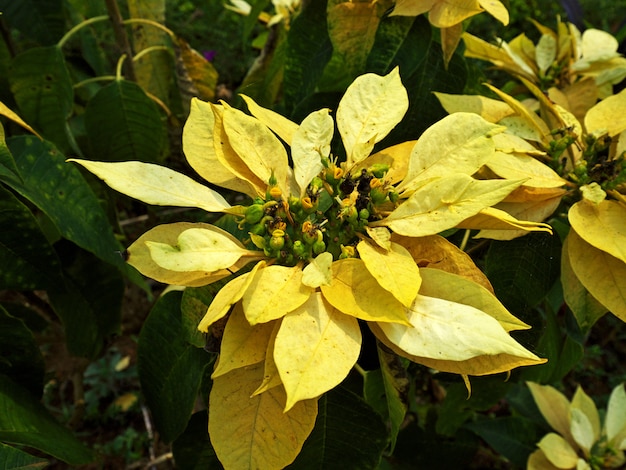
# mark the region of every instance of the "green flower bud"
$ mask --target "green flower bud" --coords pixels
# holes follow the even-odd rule
[[[278,230],[278,229],[273,231],[272,236],[269,243],[271,249],[275,250],[279,250],[283,248],[285,244],[285,240],[284,236],[285,234],[283,230]]]
[[[296,240],[293,244],[293,255],[300,259],[308,259],[309,250],[300,240]]]
[[[259,222],[263,218],[264,214],[263,205],[255,204],[248,207],[245,212],[245,219],[247,223],[251,224],[255,224]]]
[[[366,221],[369,219],[370,215],[370,214],[369,210],[364,208],[359,211],[359,218]]]
[[[384,203],[387,198],[387,191],[383,190],[381,186],[374,188],[371,189],[370,193],[371,201],[375,204],[380,204]]]
[[[388,196],[391,202],[395,204],[399,199],[399,195],[397,192],[393,191],[389,191],[388,194]]]
[[[326,249],[326,245],[323,240],[317,240],[313,245],[313,252],[317,255],[325,251]]]

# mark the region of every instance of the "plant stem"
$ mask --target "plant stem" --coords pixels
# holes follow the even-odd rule
[[[116,0],[105,0],[108,13],[113,26],[118,46],[123,54],[129,57],[133,56],[132,50],[124,26],[124,21],[120,13]],[[136,81],[136,76],[133,63],[132,61],[126,61],[126,72],[125,76],[132,81]]]
[[[102,15],[104,16],[99,16],[88,19],[80,23],[69,30],[57,43],[57,47],[62,48],[69,40],[74,34],[84,27],[98,22],[105,21],[108,19],[108,16]]]
[[[133,18],[122,21],[124,25],[133,24],[143,24],[150,25],[159,29],[163,31],[168,34],[173,41],[176,39],[175,33],[163,25],[155,21],[143,18]]]

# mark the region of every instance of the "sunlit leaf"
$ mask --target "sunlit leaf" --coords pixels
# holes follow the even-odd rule
[[[370,274],[362,260],[351,258],[336,261],[332,265],[332,280],[329,286],[322,285],[321,290],[326,300],[334,307],[345,314],[354,316],[365,321],[396,322],[408,324],[406,317],[406,308],[388,291],[381,287],[377,280]]]
[[[397,68],[384,77],[373,74],[366,74],[357,78],[346,91],[338,107],[336,120],[346,151],[348,168],[357,163],[369,155],[374,145],[385,137],[400,121],[408,109],[408,96],[400,80],[399,72]]]
[[[486,165],[497,175],[505,179],[527,179],[523,182],[525,186],[545,188],[554,188],[563,186],[566,182],[559,175],[546,165],[533,158],[530,156],[519,153],[514,154],[501,152],[496,152],[494,156]]]
[[[450,114],[461,112],[473,113],[477,114],[489,122],[493,123],[497,123],[503,118],[508,116],[514,113],[513,109],[504,102],[480,95],[459,95],[435,92],[434,94],[439,100],[444,109]]]
[[[558,467],[554,466],[547,458],[542,450],[537,450],[529,456],[527,464],[527,470],[559,470]]]
[[[191,86],[197,91],[197,96],[204,100],[212,101],[215,97],[215,91],[218,79],[218,73],[213,64],[206,59],[189,45],[186,41],[181,38],[177,37],[176,40],[179,50],[177,57],[177,65],[183,68],[188,78],[191,82]]]
[[[280,318],[304,304],[314,290],[302,283],[303,272],[300,266],[291,267],[276,265],[272,265],[258,271],[251,281],[248,289],[241,299],[246,318],[251,325],[266,322]]]
[[[283,387],[275,387],[259,395],[251,396],[263,378],[263,364],[256,365],[237,369],[214,380],[209,399],[209,433],[212,444],[218,457],[225,468],[254,468],[272,470],[280,470],[292,462],[300,451],[305,440],[313,429],[317,414],[317,399],[305,400],[296,403],[288,412],[284,413],[286,397]]]
[[[540,72],[543,74],[548,70],[555,60],[557,55],[557,45],[556,38],[552,35],[543,34],[537,44],[535,52],[536,56],[536,62]]]
[[[334,122],[328,113],[329,109],[323,109],[316,112],[312,113],[304,119],[293,136],[291,143],[291,149],[293,162],[294,176],[300,190],[300,196],[303,196],[311,180],[321,172],[324,167],[322,163],[322,159],[327,159],[330,152],[330,145],[334,130]]]
[[[575,428],[574,421],[575,421],[574,412],[578,410],[583,413],[588,421],[591,433],[587,438],[588,438],[591,445],[599,439],[601,430],[600,417],[595,404],[591,398],[583,390],[579,385],[571,401],[570,408],[571,418],[572,424],[571,429],[573,434],[575,432]],[[591,446],[587,449],[590,450]],[[576,438],[575,433],[574,436]]]
[[[273,327],[267,346],[265,357],[264,365],[263,380],[259,386],[251,396],[254,396],[262,393],[276,386],[282,385],[282,381],[278,369],[274,360],[274,350],[276,337],[282,323],[282,319],[272,323]]]
[[[570,425],[571,433],[576,443],[583,451],[588,456],[595,441],[594,430],[588,416],[581,410],[572,408],[570,411]]]
[[[269,109],[262,107],[249,97],[245,95],[241,95],[247,106],[250,113],[274,132],[290,146],[294,134],[298,128],[298,125],[281,115]]]
[[[315,258],[303,269],[302,282],[305,286],[316,288],[324,285],[328,285],[331,283],[332,275],[332,270],[331,266],[333,261],[332,254],[328,252],[323,252]]]
[[[544,453],[547,459],[554,465],[559,468],[574,468],[578,460],[578,456],[575,450],[570,446],[568,442],[556,433],[549,433],[541,439],[541,440],[537,445]]]
[[[285,316],[277,335],[274,350],[274,360],[287,394],[286,410],[290,409],[301,400],[318,397],[344,380],[356,362],[361,348],[361,334],[357,320],[353,316],[346,315],[325,303],[321,293],[315,293],[301,307]]]
[[[607,438],[610,442],[612,441],[616,444],[621,444],[623,439],[626,439],[626,391],[623,384],[620,384],[613,389],[608,402],[605,423],[605,427]]]
[[[418,292],[421,282],[419,269],[411,255],[402,245],[392,242],[389,250],[385,250],[364,240],[357,245],[357,250],[361,259],[370,273],[384,289],[388,291],[406,307],[410,306]]]
[[[267,323],[256,326],[251,326],[244,315],[241,303],[237,303],[233,309],[229,317],[224,330],[220,350],[220,354],[214,371],[211,376],[214,379],[235,369],[259,363],[264,360],[270,337],[274,327],[274,323]]]
[[[568,399],[560,392],[553,387],[548,385],[542,385],[531,382],[527,382],[528,387],[539,410],[550,426],[562,436],[566,439],[568,443],[572,446],[576,445],[570,431],[570,404]]]
[[[0,115],[4,116],[9,119],[41,138],[41,136],[30,126],[16,113],[7,106],[4,103],[0,102]]]
[[[76,162],[100,178],[112,188],[148,204],[184,207],[198,207],[211,212],[219,212],[232,206],[217,192],[201,184],[182,174],[168,168],[157,165],[134,161],[124,162],[99,162],[75,159],[71,159],[67,161]]]

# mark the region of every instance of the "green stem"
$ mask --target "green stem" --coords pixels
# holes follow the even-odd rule
[[[175,33],[163,25],[155,21],[147,19],[141,18],[130,18],[132,19],[127,19],[122,22],[124,25],[131,24],[143,24],[150,25],[159,29],[160,29],[169,35],[172,40],[176,39]]]
[[[365,377],[366,373],[366,371],[357,363],[355,363],[354,368],[362,377]]]
[[[469,238],[470,234],[470,230],[468,229],[466,229],[464,235],[464,236],[460,245],[460,250],[465,251]]]
[[[104,76],[94,77],[84,80],[73,85],[73,88],[76,89],[80,87],[85,86],[91,83],[102,81],[110,81],[118,79],[119,78],[113,75],[106,75]]]
[[[116,69],[116,80],[120,80],[123,78],[122,71],[122,66],[126,58],[126,54],[122,54],[118,61]]]
[[[108,20],[109,17],[106,15],[102,15],[85,20],[75,26],[68,31],[57,43],[57,47],[62,48],[74,34],[84,27],[99,22]]]
[[[170,48],[166,46],[151,46],[149,47],[144,49],[135,55],[132,60],[135,62],[145,55],[152,52],[161,50],[171,52],[171,48]]]

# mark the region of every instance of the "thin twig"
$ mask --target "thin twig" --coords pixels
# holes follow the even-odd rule
[[[127,55],[127,57],[133,57],[133,53],[126,32],[123,19],[120,13],[116,0],[105,0],[108,13],[112,23],[116,38],[117,43],[122,53]],[[125,62],[126,74],[126,78],[132,81],[136,81],[136,76],[133,63],[130,60]]]

